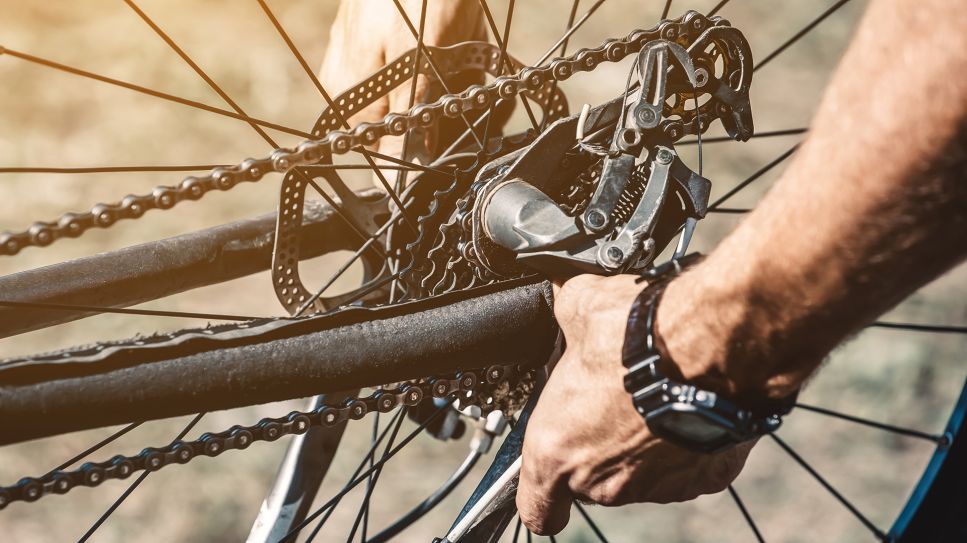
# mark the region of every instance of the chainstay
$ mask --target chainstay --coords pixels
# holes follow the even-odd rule
[[[151,209],[166,210],[181,202],[197,200],[214,190],[228,191],[242,182],[257,182],[270,172],[284,173],[294,167],[312,165],[334,155],[344,154],[355,148],[374,144],[385,136],[400,136],[412,129],[430,127],[443,117],[457,117],[469,111],[485,109],[498,100],[514,98],[523,91],[540,89],[547,81],[564,81],[577,72],[590,72],[603,62],[617,62],[637,52],[650,41],[661,38],[679,40],[714,26],[729,26],[728,22],[719,17],[708,18],[698,12],[690,11],[677,19],[663,21],[649,30],[636,30],[624,38],[608,39],[596,48],[582,49],[567,57],[555,58],[545,65],[524,68],[514,75],[497,77],[491,84],[471,86],[461,93],[445,95],[432,103],[417,105],[405,113],[391,113],[376,123],[362,123],[348,131],[333,130],[320,139],[303,141],[293,149],[279,148],[266,158],[246,160],[232,167],[216,168],[204,176],[189,176],[176,186],[157,186],[150,194],[126,196],[117,203],[96,205],[86,212],[65,214],[53,222],[37,221],[24,231],[0,233],[0,255],[14,255],[27,246],[44,247],[59,239],[76,237],[93,228],[108,228],[123,219],[137,219]]]
[[[331,427],[353,420],[358,420],[373,412],[387,413],[400,406],[411,407],[428,398],[449,399],[458,401],[463,405],[478,405],[483,409],[494,404],[491,395],[498,385],[520,375],[520,370],[515,366],[494,365],[482,370],[471,370],[443,376],[433,377],[380,389],[365,397],[349,398],[337,404],[322,405],[311,411],[293,411],[283,417],[265,418],[250,426],[236,425],[222,432],[206,433],[194,440],[173,442],[161,447],[147,447],[135,456],[117,455],[106,461],[85,463],[76,469],[68,471],[56,470],[39,477],[25,477],[12,486],[0,487],[0,510],[17,501],[32,502],[51,494],[64,494],[77,487],[96,487],[108,480],[125,479],[139,471],[157,471],[172,464],[184,464],[200,457],[214,457],[230,450],[242,450],[256,442],[271,442],[288,435],[303,434],[313,427]]]

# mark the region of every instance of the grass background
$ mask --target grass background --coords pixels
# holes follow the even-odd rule
[[[149,164],[228,163],[269,153],[264,142],[242,123],[0,56],[0,166],[72,166]],[[310,127],[325,105],[256,4],[234,0],[145,0],[140,4],[250,115],[303,129]],[[871,329],[839,348],[803,395],[804,401],[895,424],[940,431],[964,380],[964,338]],[[3,0],[0,45],[218,106],[219,98],[123,3],[112,0],[25,2]],[[91,541],[243,541],[285,449],[284,440],[154,473],[98,531]],[[780,433],[880,527],[889,527],[930,456],[931,445],[807,413],[790,416]],[[769,541],[870,541],[867,531],[772,443],[760,444],[736,484]],[[806,126],[865,4],[854,0],[755,77],[751,94],[758,131]],[[271,176],[257,184],[249,184],[131,222],[0,260],[0,273],[5,274],[273,211],[279,178]],[[19,229],[32,222],[180,180],[170,174],[26,175],[0,174],[0,229]],[[677,505],[644,505],[592,511],[611,541],[751,541],[753,536],[726,494]],[[128,485],[114,480],[95,490],[81,489],[32,504],[17,503],[0,513],[0,540],[15,542],[75,541]],[[370,523],[380,527],[422,499],[454,469],[466,451],[466,441],[445,445],[421,437],[383,472]],[[0,341],[0,356],[6,357],[87,342],[201,324],[191,320],[104,315]],[[721,13],[745,33],[760,59],[833,2],[732,1]],[[144,308],[268,315],[281,313],[266,273],[145,304]],[[888,320],[953,324],[967,322],[967,273],[962,266],[914,295],[887,316]],[[798,140],[791,137],[705,146],[705,175],[713,180],[713,199]],[[0,481],[7,485],[24,475],[38,475],[104,436],[103,429],[0,448]],[[570,6],[567,2],[520,0],[509,50],[526,64],[536,59],[563,31]],[[336,1],[272,0],[271,6],[312,66],[321,62]],[[661,0],[609,0],[572,39],[571,51],[654,24],[663,6]],[[598,103],[615,95],[624,83],[626,62],[574,77],[564,85],[575,111],[582,102]],[[355,465],[368,440],[370,422],[353,423],[320,496],[330,496]],[[168,442],[186,418],[146,424],[97,455],[98,459]],[[194,435],[302,407],[301,400],[206,415]],[[444,531],[473,485],[464,484],[450,503],[431,514],[399,540],[426,541]],[[742,218],[734,215],[712,215],[701,224],[695,246],[706,252]],[[354,518],[359,493],[349,495],[322,533],[321,541],[343,541]],[[777,168],[731,201],[735,207],[753,206],[779,173]],[[593,534],[576,518],[560,541],[594,541]],[[311,262],[308,285],[319,284],[337,257]],[[673,17],[688,7],[707,12],[715,2],[678,0],[672,6]],[[507,10],[506,0],[491,2],[499,27]],[[274,133],[283,145],[297,143],[294,137]]]

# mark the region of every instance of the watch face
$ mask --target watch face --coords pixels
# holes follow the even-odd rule
[[[648,421],[650,426],[657,425],[665,432],[673,434],[692,442],[707,443],[720,440],[726,437],[728,432],[705,417],[695,412],[688,412],[668,410]]]

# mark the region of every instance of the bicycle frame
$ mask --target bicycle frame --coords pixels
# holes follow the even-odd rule
[[[223,282],[266,270],[270,267],[277,213],[260,216],[174,237],[0,277],[0,289],[6,301],[71,305],[91,305],[123,308],[201,287]],[[349,226],[330,206],[311,201],[306,204],[303,221],[300,252],[305,259],[340,250],[354,250],[358,244]],[[9,306],[0,308],[0,338],[7,337],[94,315],[94,311],[80,311]],[[357,192],[360,202],[374,206],[373,213],[386,212],[379,190],[371,189]]]
[[[497,364],[535,367],[546,363],[557,333],[552,315],[550,285],[527,278],[392,306],[367,309],[354,307],[324,316],[285,321],[263,332],[207,344],[202,351],[193,343],[190,355],[179,351],[179,344],[128,352],[121,357],[75,364],[28,361],[0,365],[0,445],[90,428],[271,402],[388,383]]]

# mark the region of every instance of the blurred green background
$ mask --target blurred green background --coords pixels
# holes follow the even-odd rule
[[[243,123],[0,56],[0,166],[78,166],[148,164],[230,163],[269,153],[264,142]],[[307,130],[325,105],[254,0],[145,0],[139,5],[252,116]],[[804,392],[801,400],[886,422],[939,432],[964,381],[964,338],[873,329],[862,333],[834,353],[825,368]],[[217,106],[220,99],[123,2],[106,0],[33,2],[4,0],[0,22],[1,45]],[[153,473],[98,531],[91,541],[244,541],[285,449],[283,440]],[[881,528],[889,528],[930,456],[932,445],[808,413],[788,417],[781,434]],[[736,485],[768,541],[870,541],[867,530],[771,442],[757,446]],[[864,7],[863,0],[847,5],[754,77],[752,100],[758,131],[805,127]],[[274,211],[279,177],[274,176],[103,231],[0,260],[0,273],[4,274]],[[0,229],[20,229],[32,222],[179,181],[178,174],[0,175]],[[722,493],[685,504],[592,508],[609,541],[752,541],[752,535],[728,496]],[[14,542],[76,541],[129,483],[112,481],[95,490],[81,489],[32,504],[17,503],[0,513],[0,540]],[[372,506],[371,533],[417,503],[453,471],[466,451],[466,441],[445,444],[421,437],[384,471]],[[104,315],[0,341],[0,358],[93,341],[199,325],[200,321]],[[745,33],[760,59],[834,2],[734,0],[720,13]],[[266,273],[145,304],[145,308],[265,315],[281,314]],[[705,146],[705,175],[714,181],[713,199],[799,140],[796,136]],[[909,298],[885,318],[892,321],[967,323],[967,273],[962,266]],[[20,476],[41,474],[109,433],[104,429],[0,448],[0,483],[11,484]],[[523,63],[533,62],[564,30],[571,2],[520,0],[516,8],[509,51]],[[654,25],[664,5],[660,0],[610,0],[573,36],[570,51]],[[312,66],[320,65],[336,1],[273,0],[270,5]],[[628,69],[625,62],[573,77],[564,84],[573,110],[608,99],[620,92]],[[369,420],[352,424],[320,497],[332,495],[355,466],[371,432]],[[169,441],[186,419],[147,424],[98,454],[96,460]],[[472,475],[450,502],[428,516],[399,540],[424,541],[444,533],[472,486]],[[302,407],[301,400],[206,415],[194,435]],[[344,541],[356,512],[359,492],[349,495],[321,533],[320,541]],[[742,218],[734,215],[712,215],[701,224],[694,246],[706,252]],[[780,172],[780,167],[732,200],[735,207],[753,206]],[[307,284],[316,285],[339,260],[337,255],[310,263]],[[558,540],[580,542],[596,540],[578,517]],[[705,12],[718,2],[675,0],[672,17],[689,8]],[[490,2],[500,27],[506,14],[507,1]],[[293,136],[274,134],[284,146],[298,142]]]

